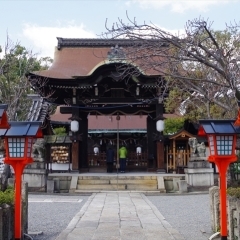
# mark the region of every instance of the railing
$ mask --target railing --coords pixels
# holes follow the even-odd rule
[[[126,169],[130,170],[135,169],[147,169],[148,164],[147,158],[148,154],[146,152],[139,154],[138,154],[135,152],[129,152],[126,163]],[[101,168],[106,167],[106,154],[107,153],[103,152],[98,154],[90,153],[88,155],[88,162],[89,168]],[[116,165],[117,158],[116,154],[114,160],[114,165]]]
[[[130,152],[128,156],[127,167],[130,168],[134,169],[134,168],[138,169],[141,168],[147,168],[148,163],[147,160],[147,156],[148,156],[146,152],[139,154],[134,152]]]
[[[190,158],[190,151],[188,150],[177,150],[174,154],[173,151],[167,149],[167,172],[176,171],[178,174],[180,170],[180,169],[188,167],[187,166],[188,162]]]
[[[107,153],[103,152],[98,154],[90,153],[88,155],[88,166],[91,167],[106,167],[106,154]]]

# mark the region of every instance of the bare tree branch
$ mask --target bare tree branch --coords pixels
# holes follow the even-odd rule
[[[188,92],[189,96],[194,94],[194,99],[188,100],[185,104],[196,102],[196,96],[206,110],[205,115],[212,117],[210,110],[214,104],[219,107],[225,117],[235,117],[237,107],[237,103],[240,99],[240,71],[239,67],[240,61],[240,28],[238,24],[228,26],[223,30],[215,32],[212,28],[212,22],[199,18],[187,22],[185,28],[184,34],[174,34],[166,31],[153,24],[137,24],[135,17],[132,21],[127,14],[128,22],[126,23],[120,19],[110,27],[106,24],[107,32],[102,35],[105,38],[115,38],[113,39],[125,38],[132,39],[133,43],[131,47],[124,49],[125,58],[118,61],[122,63],[118,69],[119,73],[125,76],[130,75],[137,76],[141,73],[149,73],[161,75],[159,85],[164,86],[169,91],[175,87],[184,92]]]

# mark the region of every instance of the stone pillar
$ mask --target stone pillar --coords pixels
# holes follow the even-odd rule
[[[220,220],[220,209],[219,204],[220,206],[219,197],[219,187],[215,186],[214,186],[210,188],[209,187],[210,204],[210,209],[211,225],[212,231],[215,232],[219,231],[220,223],[219,218]]]
[[[22,183],[22,233],[28,233],[28,183],[24,181]]]

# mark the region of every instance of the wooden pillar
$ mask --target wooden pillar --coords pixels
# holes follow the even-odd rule
[[[157,171],[165,171],[164,155],[164,143],[163,132],[160,133],[156,131],[158,135],[158,138],[156,144],[157,148],[156,146],[157,163]],[[162,117],[163,120],[163,104],[156,103],[156,121],[157,121],[159,117]],[[156,123],[155,124],[155,129],[156,127]]]
[[[154,118],[149,115],[147,118],[147,142],[148,160],[148,168],[151,169],[155,169],[156,167],[156,153],[155,155],[156,149],[156,145],[154,143],[154,134],[156,131],[156,124]]]
[[[72,142],[72,170],[74,171],[78,171],[79,169],[79,143],[78,141],[76,142]]]
[[[176,171],[176,142],[174,138],[173,143],[173,170]]]
[[[79,144],[79,171],[84,172],[88,171],[88,124],[87,113],[80,113],[80,117],[81,119],[79,122],[79,131],[81,135],[82,140]]]
[[[164,158],[164,144],[163,140],[161,141],[157,141],[156,145],[157,143],[157,168],[158,170],[162,170],[165,169]]]
[[[73,140],[72,142],[72,170],[74,171],[78,171],[79,169],[79,146],[80,142],[78,141],[74,142]],[[79,108],[75,107],[73,107],[72,110],[72,116],[80,117],[79,116]],[[79,134],[79,132],[78,132],[75,134]]]

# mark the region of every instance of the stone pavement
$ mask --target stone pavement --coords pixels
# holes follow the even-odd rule
[[[147,198],[143,193],[123,192],[115,192],[95,193],[90,196],[88,200],[78,213],[74,217],[65,230],[63,230],[56,240],[125,240],[171,240],[184,240],[184,237],[168,223],[158,210]]]

